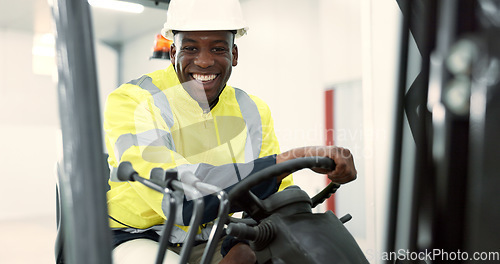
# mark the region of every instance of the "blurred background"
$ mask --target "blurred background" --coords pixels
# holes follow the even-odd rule
[[[350,148],[354,155],[358,173],[358,180],[340,188],[332,205],[323,204],[318,210],[334,209],[339,216],[349,213],[354,217],[347,225],[371,263],[379,263],[386,229],[394,132],[395,105],[401,20],[401,11],[396,1],[366,0],[241,0],[243,11],[250,28],[248,35],[235,41],[239,48],[239,64],[233,70],[230,84],[259,97],[268,103],[273,115],[276,131],[282,150],[308,145],[333,144]],[[0,119],[1,151],[0,224],[2,231],[0,238],[0,263],[54,263],[53,247],[56,234],[55,199],[56,163],[61,157],[61,137],[57,93],[57,78],[54,29],[48,0],[30,0],[14,1],[0,0]],[[91,7],[100,97],[100,105],[89,105],[88,108],[102,108],[107,95],[121,84],[144,74],[169,65],[169,60],[152,58],[155,38],[166,19],[166,4],[157,7],[147,6],[140,12],[134,13]],[[312,196],[326,185],[326,177],[308,172],[297,172],[294,181]],[[407,82],[411,83],[418,73],[408,73]],[[411,36],[409,44],[416,46]]]

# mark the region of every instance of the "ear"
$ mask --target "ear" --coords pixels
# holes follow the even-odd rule
[[[238,48],[236,44],[233,44],[232,53],[233,57],[232,62],[232,66],[237,66],[238,62]]]
[[[176,51],[176,47],[174,43],[172,43],[170,47],[170,58],[171,62],[174,66],[175,68],[175,59]]]

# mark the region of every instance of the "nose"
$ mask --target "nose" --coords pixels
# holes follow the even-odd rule
[[[194,62],[196,65],[202,68],[207,68],[214,65],[215,60],[209,50],[203,49],[198,53],[198,55]]]

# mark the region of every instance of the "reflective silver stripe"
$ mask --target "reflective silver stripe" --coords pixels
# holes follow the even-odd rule
[[[159,108],[163,119],[167,125],[170,130],[174,124],[173,114],[168,100],[166,96],[157,86],[153,84],[151,76],[144,75],[140,78],[135,80],[130,81],[129,84],[136,85],[147,91],[152,95],[155,106]],[[170,149],[175,151],[175,146],[174,143]],[[173,140],[171,141],[173,144]],[[171,136],[170,137],[172,140]]]
[[[120,181],[117,176],[117,172],[118,168],[110,166],[110,180],[114,182],[120,182]]]
[[[173,244],[182,243],[184,243],[187,237],[187,232],[175,225],[174,225],[171,231],[171,235],[169,239],[169,242]],[[198,241],[207,241],[208,239],[213,226],[213,222],[211,222],[203,226],[205,226],[205,227],[201,229],[201,233],[200,233],[195,236],[195,240]],[[163,229],[163,225],[162,225],[160,230],[159,231],[157,227],[152,229],[155,230],[160,236],[161,234],[161,229]]]
[[[257,106],[247,93],[238,88],[234,88],[235,92],[235,96],[241,110],[242,116],[245,121],[247,128],[247,135],[245,147],[245,162],[249,162],[253,160],[258,158],[261,150],[262,142],[262,126],[260,114],[258,110]]]
[[[115,155],[117,160],[120,161],[123,154],[126,150],[133,146],[165,146],[169,149],[175,151],[173,140],[171,134],[166,131],[158,129],[153,129],[137,134],[124,134],[119,137],[115,143]]]
[[[254,167],[254,162],[249,162],[247,163],[225,164],[224,165],[216,166],[204,163],[199,164],[194,171],[191,167],[189,171],[186,167],[191,165],[182,165],[178,166],[179,177],[184,183],[185,179],[189,183],[189,173],[197,178],[202,182],[213,186],[220,189],[225,189],[237,183],[241,180],[247,177],[252,171]],[[242,179],[238,179],[238,173],[241,178]],[[222,178],[221,175],[225,175]]]
[[[171,236],[170,234],[169,242],[173,244],[180,243],[184,243],[187,237],[187,232],[175,225],[174,225],[171,231]]]

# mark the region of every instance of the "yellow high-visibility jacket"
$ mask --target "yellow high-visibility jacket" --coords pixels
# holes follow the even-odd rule
[[[236,183],[253,171],[275,163],[275,157],[271,156],[280,152],[269,108],[263,101],[236,88],[227,85],[221,94],[217,103],[209,112],[204,112],[198,104],[182,87],[171,64],[168,68],[159,70],[122,85],[108,96],[104,116],[105,141],[109,156],[108,161],[111,169],[110,188],[107,194],[111,228],[116,228],[144,230],[163,224],[167,208],[163,207],[163,195],[137,182],[120,182],[117,178],[116,173],[119,162],[130,161],[135,169],[142,177],[149,178],[150,170],[156,167],[167,169],[176,167],[180,173],[187,170],[205,182],[216,185],[224,189]],[[170,239],[172,243],[182,243],[190,216],[183,212],[179,212],[175,222],[177,226]],[[280,190],[292,184],[292,177],[288,176],[281,182]],[[278,188],[276,184],[263,191],[262,195],[267,196]],[[201,229],[198,239],[205,239],[209,235]],[[232,163],[237,163],[238,173]]]

